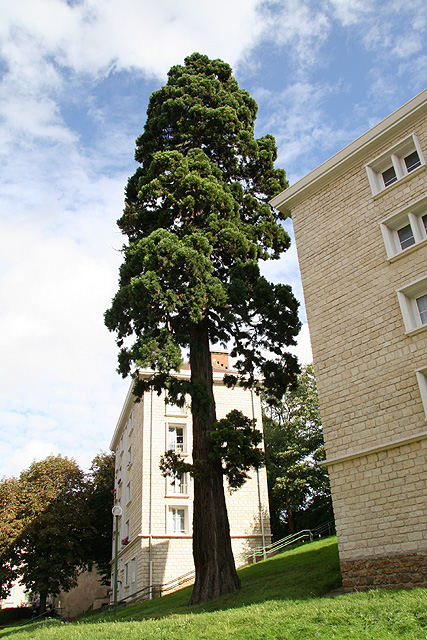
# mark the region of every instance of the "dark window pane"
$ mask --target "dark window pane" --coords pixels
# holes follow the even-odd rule
[[[404,158],[405,163],[408,173],[412,171],[416,168],[421,165],[421,162],[419,158],[418,153],[415,151],[410,154]]]
[[[427,294],[422,296],[416,300],[419,311],[422,324],[427,324]]]
[[[390,185],[396,181],[397,179],[394,167],[390,167],[390,168],[383,172],[382,175],[384,183],[386,187]]]
[[[402,250],[405,249],[415,244],[415,240],[412,231],[411,226],[408,224],[402,228],[397,231]]]
[[[425,214],[422,218],[422,220],[427,234],[427,214]]]

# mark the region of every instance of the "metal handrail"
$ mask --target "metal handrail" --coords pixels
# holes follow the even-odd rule
[[[122,606],[143,600],[159,597],[182,586],[191,583],[194,579],[195,573],[194,569],[168,582],[160,584],[153,584],[123,598],[118,601],[118,606]]]
[[[251,562],[255,564],[258,560],[264,560],[274,555],[290,545],[309,539],[310,541],[328,531],[329,536],[335,531],[335,524],[329,521],[320,525],[312,530],[307,529],[295,533],[264,547],[263,546],[254,548],[239,557],[244,560],[240,566],[245,566]],[[123,606],[141,601],[141,600],[150,599],[161,596],[193,581],[195,576],[195,571],[193,570],[167,582],[162,584],[153,584],[123,598],[118,602],[118,606]],[[109,609],[113,606],[109,604]]]
[[[314,538],[319,537],[327,531],[330,536],[335,530],[335,523],[330,521],[320,525],[312,530],[307,529],[295,533],[264,547],[260,547],[254,548],[245,554],[241,554],[241,558],[245,564],[249,564],[249,562],[255,563],[259,560],[264,560],[274,555],[288,546],[300,541],[308,540],[313,541]]]

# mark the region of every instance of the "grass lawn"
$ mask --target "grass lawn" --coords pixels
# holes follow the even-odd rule
[[[16,640],[73,640],[83,638],[89,640],[250,640],[268,639],[275,640],[378,640],[401,639],[414,640],[427,638],[427,590],[419,588],[410,590],[376,591],[349,594],[333,597],[326,595],[340,584],[340,578],[336,538],[330,538],[299,547],[261,563],[240,570],[242,589],[238,592],[192,608],[187,607],[191,587],[156,600],[119,609],[117,613],[87,615],[75,623],[65,623],[52,620],[8,628],[0,631],[0,638],[12,637]]]

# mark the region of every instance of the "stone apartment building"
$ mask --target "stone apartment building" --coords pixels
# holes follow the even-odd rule
[[[166,393],[146,392],[141,402],[135,404],[131,386],[114,433],[110,447],[116,456],[116,503],[122,507],[122,515],[119,519],[118,581],[118,598],[125,598],[151,585],[165,584],[193,570],[192,545],[192,506],[193,494],[192,479],[185,474],[174,480],[163,478],[159,468],[160,457],[167,450],[174,450],[191,460],[192,443],[191,414],[188,406],[181,408],[168,403]],[[233,550],[237,565],[242,564],[245,555],[250,549],[271,543],[266,472],[263,468],[253,474],[240,490],[230,494],[226,487],[226,497]],[[240,409],[246,416],[257,419],[257,425],[262,428],[260,397],[251,391],[240,388],[229,389],[223,385],[224,372],[229,369],[228,356],[225,352],[213,352],[212,357],[215,400],[218,420],[234,409]],[[190,378],[189,365],[184,365],[177,377]],[[151,375],[150,371],[142,371],[140,375]]]
[[[332,491],[344,587],[364,589],[374,586],[427,585],[427,177],[427,94],[425,90],[271,201],[274,207],[292,214],[311,338]]]

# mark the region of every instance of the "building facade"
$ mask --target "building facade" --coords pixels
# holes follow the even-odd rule
[[[374,586],[427,585],[427,167],[427,89],[277,197],[271,203],[279,209],[292,214],[310,331],[332,492],[344,586],[350,589],[365,589]]]
[[[168,403],[165,392],[159,395],[154,391],[147,392],[137,404],[130,388],[110,446],[116,457],[116,502],[122,509],[122,515],[119,519],[118,582],[118,598],[124,598],[152,585],[164,585],[194,569],[192,553],[192,510],[193,490],[191,478],[186,474],[173,480],[163,478],[159,468],[160,457],[168,450],[174,450],[190,461],[192,448],[191,414],[188,406],[181,408]],[[242,564],[249,550],[271,543],[266,472],[262,467],[238,491],[231,493],[225,488],[233,551],[237,565]],[[258,427],[262,428],[260,399],[254,392],[237,387],[231,390],[223,385],[224,372],[228,370],[228,355],[223,352],[212,352],[215,403],[218,420],[224,417],[233,409],[241,410],[246,416],[256,419]],[[188,366],[184,366],[178,377],[190,379],[190,371]],[[153,372],[141,372],[142,377]]]

